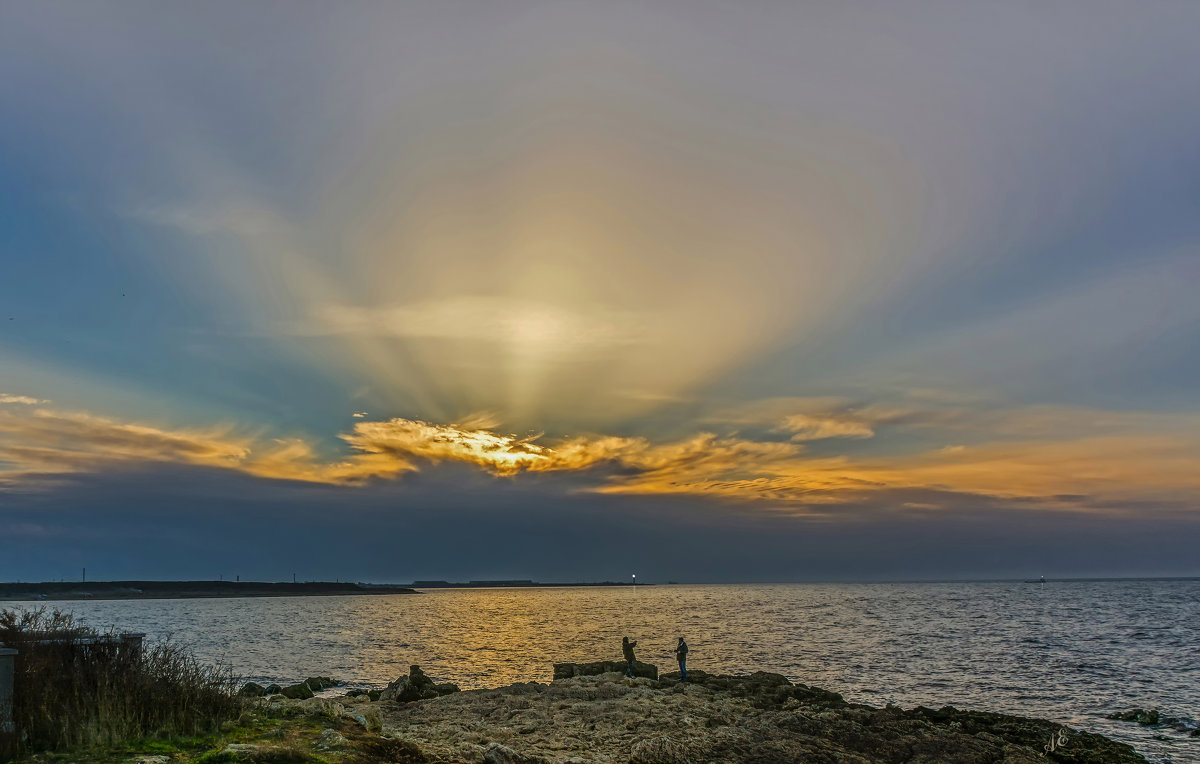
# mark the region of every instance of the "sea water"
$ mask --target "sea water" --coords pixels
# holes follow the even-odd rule
[[[1188,736],[1200,714],[1200,580],[1108,581],[735,585],[433,590],[414,595],[229,599],[52,602],[95,627],[140,631],[187,644],[204,660],[229,664],[243,679],[284,684],[324,674],[358,687],[381,687],[418,663],[435,681],[454,681],[465,689],[551,679],[553,661],[619,660],[622,635],[637,641],[637,659],[674,671],[673,649],[680,635],[690,644],[689,668],[724,674],[765,670],[838,692],[855,702],[990,710],[1049,719],[1128,742],[1153,761],[1200,762],[1200,738]],[[1153,708],[1180,720],[1174,727],[1151,728],[1105,719],[1106,714],[1135,707]],[[31,603],[0,603],[0,607],[29,607]]]

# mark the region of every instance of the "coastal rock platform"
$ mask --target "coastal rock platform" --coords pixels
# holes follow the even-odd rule
[[[764,762],[962,764],[1030,764],[1047,761],[1098,764],[1131,764],[1146,761],[1127,745],[1048,721],[1000,714],[942,708],[879,708],[849,703],[835,693],[791,682],[781,675],[760,672],[747,676],[716,676],[693,670],[684,684],[676,672],[657,679],[627,678],[617,672],[559,679],[549,684],[525,683],[496,689],[467,691],[412,703],[381,702],[384,736],[411,743],[421,761],[532,764],[681,764],[693,762]]]

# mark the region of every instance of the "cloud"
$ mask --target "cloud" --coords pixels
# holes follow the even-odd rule
[[[703,432],[672,440],[598,434],[549,439],[539,434],[499,433],[495,417],[479,413],[451,425],[404,418],[357,422],[340,437],[348,453],[332,459],[304,438],[266,438],[225,426],[173,429],[47,409],[0,409],[0,486],[14,487],[49,482],[74,474],[138,468],[150,464],[179,464],[239,472],[259,478],[348,486],[398,478],[438,464],[463,464],[499,478],[557,474],[567,477],[564,490],[620,495],[680,495],[770,507],[798,514],[838,514],[838,507],[889,501],[888,496],[937,494],[983,505],[996,501],[1017,507],[1112,513],[1133,511],[1124,507],[1197,510],[1200,481],[1195,465],[1200,449],[1200,416],[1114,412],[1041,406],[1000,412],[981,412],[969,426],[961,413],[956,419],[956,435],[974,434],[972,444],[869,455],[810,454],[801,443]],[[865,432],[837,418],[797,422],[827,437],[866,437]],[[916,497],[907,503],[942,504]]]
[[[862,403],[849,398],[831,397],[779,397],[760,400],[717,410],[701,418],[703,422],[743,428],[764,428],[773,432],[790,433],[793,441],[798,442],[838,438],[873,438],[878,428],[888,426],[931,426],[949,421],[960,414],[954,409],[926,404],[920,407]]]
[[[368,416],[368,412],[361,411],[359,412],[354,412],[352,415],[353,418],[360,418],[358,419],[364,418]]]
[[[874,438],[875,432],[867,422],[848,417],[823,417],[804,414],[795,414],[785,417],[780,426],[782,430],[793,433],[792,440],[797,441],[815,440],[840,437],[861,438]]]
[[[15,395],[0,393],[0,404],[38,405],[50,402],[48,401],[22,395]]]

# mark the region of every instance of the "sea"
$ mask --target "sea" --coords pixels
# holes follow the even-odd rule
[[[242,679],[287,684],[318,675],[332,676],[350,687],[379,688],[417,664],[436,681],[452,681],[467,689],[551,679],[553,662],[620,659],[622,635],[637,641],[637,659],[675,671],[672,651],[680,635],[690,645],[689,668],[715,673],[778,672],[795,681],[834,690],[854,702],[987,710],[1044,718],[1127,742],[1153,762],[1200,762],[1200,737],[1190,737],[1200,717],[1200,579],[890,583],[454,589],[426,590],[413,595],[51,602],[95,628],[145,632],[150,639],[171,639],[190,647],[201,660],[229,665]],[[1159,709],[1166,722],[1156,728],[1106,719],[1107,714],[1134,708]],[[39,605],[0,602],[0,608]]]

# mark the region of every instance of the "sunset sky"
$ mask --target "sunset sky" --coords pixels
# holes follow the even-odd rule
[[[746,581],[1200,574],[1200,3],[1184,2],[408,2],[0,2],[0,580],[157,578],[332,579],[497,578]]]

